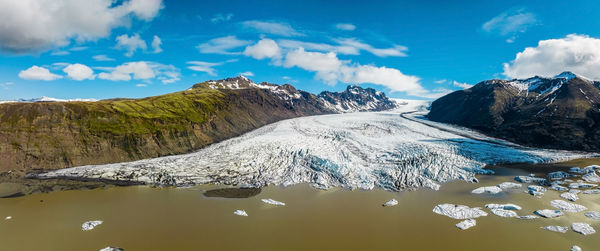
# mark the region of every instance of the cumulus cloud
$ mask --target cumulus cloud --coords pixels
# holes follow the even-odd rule
[[[335,25],[336,28],[340,30],[348,31],[352,31],[356,29],[356,26],[350,23],[339,23]]]
[[[115,61],[115,59],[111,58],[106,55],[102,54],[103,55],[96,55],[92,57],[95,61]]]
[[[526,10],[522,8],[520,9],[513,9],[504,12],[486,22],[482,26],[482,30],[486,32],[491,33],[497,34],[503,36],[512,36],[505,40],[509,43],[515,42],[514,41],[517,33],[523,33],[529,28],[539,23],[535,14],[526,11]]]
[[[432,97],[438,93],[432,93],[424,89],[420,83],[420,78],[414,76],[406,75],[397,69],[385,67],[379,67],[371,65],[361,65],[350,61],[340,60],[335,53],[307,52],[302,48],[289,52],[285,57],[283,67],[298,67],[305,70],[315,72],[317,79],[323,80],[327,84],[334,85],[339,82],[347,84],[353,84],[368,83],[380,85],[388,88],[393,92],[405,92],[410,95],[424,97]]]
[[[270,58],[277,62],[282,57],[282,53],[281,49],[278,45],[274,40],[264,38],[259,41],[255,44],[246,47],[243,53],[245,56],[249,56],[254,58],[260,60],[267,58]]]
[[[159,53],[163,51],[163,49],[161,47],[162,43],[161,39],[157,36],[155,35],[153,38],[151,45],[151,46],[153,49],[153,53]]]
[[[166,84],[172,83],[178,81],[180,76],[179,70],[175,67],[171,65],[166,65],[154,62],[142,61],[138,61],[134,62],[128,62],[115,67],[97,68],[106,71],[98,74],[98,78],[106,80],[117,81],[128,81],[132,79],[139,80],[146,80],[157,79],[163,83]]]
[[[238,39],[236,36],[229,35],[231,36],[218,37],[210,40],[195,47],[202,53],[213,54],[227,54],[231,55],[240,54],[240,52],[231,52],[230,50],[241,47],[247,45],[251,43],[251,41],[243,40]]]
[[[62,78],[62,76],[55,74],[51,73],[48,69],[34,65],[34,66],[31,67],[25,70],[20,71],[18,75],[21,79],[30,80],[40,80],[49,81],[58,79]]]
[[[112,29],[129,25],[132,16],[145,21],[149,21],[154,18],[162,7],[162,0],[134,0],[124,1],[119,4],[111,0],[64,0],[60,1],[48,0],[21,0],[17,1],[5,0],[0,0],[0,46],[0,50],[12,53],[34,53],[68,45],[73,38],[80,42],[94,40],[109,36]]]
[[[69,78],[79,81],[86,80],[86,79],[91,80],[95,79],[96,76],[91,68],[87,66],[82,64],[77,63],[75,64],[70,64],[63,69],[63,72],[65,72]]]
[[[261,33],[265,33],[282,36],[288,37],[295,36],[302,36],[305,35],[295,30],[292,26],[288,24],[283,22],[271,21],[264,21],[253,20],[249,21],[245,21],[241,23],[244,28],[249,28]]]
[[[452,85],[456,87],[462,88],[463,89],[467,89],[473,87],[473,85],[465,83],[457,82],[458,81],[453,81]]]
[[[232,19],[233,15],[232,13],[222,14],[224,13],[218,13],[216,14],[209,20],[214,24],[221,22],[225,22],[228,21]]]
[[[552,77],[564,71],[570,71],[593,79],[600,80],[600,39],[591,37],[584,35],[570,34],[563,38],[544,40],[539,41],[537,47],[529,47],[516,55],[515,59],[510,62],[504,64],[504,75],[511,78],[526,78],[536,76]]]
[[[125,56],[130,57],[134,54],[136,50],[141,49],[141,50],[145,50],[147,49],[147,45],[145,41],[144,40],[140,38],[139,34],[135,34],[131,37],[126,34],[122,34],[124,35],[117,36],[116,39],[117,43],[115,47],[115,48],[119,49],[123,49],[126,50]]]

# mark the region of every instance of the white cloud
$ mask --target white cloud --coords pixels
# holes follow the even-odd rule
[[[439,84],[443,84],[447,82],[447,80],[445,79],[440,79],[442,80],[438,80],[434,81],[434,83]]]
[[[251,41],[243,40],[238,39],[236,36],[230,36],[221,37],[212,39],[204,43],[200,44],[195,47],[202,53],[226,54],[232,55],[233,54],[240,54],[240,52],[231,52],[230,49],[238,48],[247,45],[251,43]]]
[[[315,52],[308,52],[301,48],[299,49],[292,51],[287,54],[283,63],[283,67],[298,67],[309,71],[316,72],[317,79],[323,80],[326,84],[334,85],[338,82],[349,84],[371,83],[384,86],[388,88],[393,92],[405,92],[410,95],[424,97],[430,97],[439,93],[432,93],[424,89],[420,84],[420,77],[406,75],[397,69],[385,67],[379,67],[371,65],[362,65],[338,59],[336,54],[332,52],[327,53]]]
[[[405,52],[409,49],[405,46],[395,45],[390,48],[375,48],[368,44],[362,42],[354,38],[347,38],[343,39],[336,39],[336,42],[344,46],[353,47],[360,50],[364,50],[369,52],[377,56],[381,57],[394,56],[405,57],[407,56]]]
[[[307,52],[302,48],[289,52],[286,56],[283,66],[288,68],[295,66],[310,71],[316,72],[318,78],[331,85],[335,85],[339,78],[339,74],[342,63],[333,52],[326,53],[316,52]]]
[[[252,20],[250,21],[245,21],[241,23],[243,27],[253,29],[261,33],[266,33],[271,34],[288,37],[295,36],[302,36],[305,35],[297,31],[290,25],[286,23],[273,21],[264,21]]]
[[[186,63],[191,65],[187,67],[187,68],[194,71],[203,72],[207,73],[207,74],[215,76],[216,75],[216,71],[213,67],[221,65],[224,63],[220,62],[216,63],[200,61],[189,61]]]
[[[306,42],[297,40],[279,39],[278,44],[282,47],[286,49],[294,49],[303,48],[309,50],[314,50],[322,52],[335,52],[340,54],[349,55],[359,55],[360,53],[359,49],[351,46],[341,45],[334,45],[323,43]]]
[[[165,84],[173,83],[180,80],[180,76],[179,69],[171,65],[166,65],[154,62],[144,61],[137,61],[135,62],[127,62],[116,67],[102,68],[97,68],[106,71],[98,74],[98,78],[113,81],[128,81],[132,79],[141,80],[147,80],[156,79]]]
[[[60,56],[69,55],[70,53],[69,51],[61,50],[57,50],[59,51],[54,51],[50,53],[50,55],[55,56]]]
[[[80,42],[95,40],[109,36],[112,28],[129,26],[132,16],[145,21],[149,21],[154,18],[162,7],[162,0],[133,0],[125,1],[119,4],[111,0],[64,0],[60,1],[50,0],[21,0],[17,1],[7,0],[0,0],[0,46],[0,50],[16,53],[34,53],[68,45],[73,38]]]
[[[457,82],[458,81],[453,81],[452,84],[453,86],[458,87],[463,89],[467,89],[473,87],[473,85],[465,83]]]
[[[153,49],[153,53],[159,53],[163,51],[163,49],[161,47],[162,43],[161,39],[157,36],[155,35],[153,38],[151,45],[151,46]]]
[[[76,46],[78,47],[74,47],[67,49],[69,50],[58,50],[51,52],[51,55],[54,56],[58,56],[69,55],[71,51],[82,51],[88,49],[88,47],[84,46]]]
[[[2,89],[9,90],[10,88],[10,86],[14,85],[14,82],[7,82],[3,83],[0,83],[0,87],[2,87]]]
[[[138,83],[137,85],[136,83],[136,87],[147,87],[147,84],[142,83]]]
[[[91,68],[87,66],[82,64],[77,63],[75,64],[71,64],[65,67],[63,70],[67,75],[70,78],[74,80],[78,81],[87,80],[85,79],[91,80],[95,79],[96,76]]]
[[[115,59],[111,58],[106,55],[102,54],[103,55],[96,55],[92,57],[95,61],[115,61]]]
[[[62,78],[62,76],[55,74],[51,73],[48,69],[34,65],[34,66],[31,67],[25,70],[20,71],[18,75],[21,78],[27,80],[40,80],[49,81],[58,79]]]
[[[563,38],[557,39],[541,40],[536,47],[528,47],[524,51],[517,53],[515,59],[508,63],[504,63],[504,75],[511,78],[526,78],[538,75],[538,76],[551,77],[564,71],[570,71],[593,79],[600,80],[600,39],[591,37],[584,35],[570,34]]]
[[[136,34],[132,36],[131,37],[126,34],[122,34],[124,35],[117,36],[116,39],[117,43],[115,47],[115,48],[119,49],[123,49],[126,50],[125,56],[129,57],[133,56],[133,55],[137,49],[140,49],[145,51],[147,49],[147,45],[145,41],[144,40],[140,38],[139,34]]]
[[[216,14],[209,20],[214,24],[221,22],[225,22],[228,21],[232,19],[233,15],[232,13],[222,14],[224,13],[218,13]]]
[[[538,22],[536,15],[521,8],[522,9],[513,9],[502,13],[497,16],[486,22],[482,25],[482,29],[487,32],[492,33],[498,34],[502,36],[511,35],[513,36],[506,41],[510,43],[514,41],[514,36],[515,34],[524,32],[530,27],[537,24]]]
[[[356,29],[356,26],[350,23],[339,23],[335,25],[336,28],[340,30],[348,31],[352,31]]]
[[[247,77],[251,77],[255,75],[253,74],[255,73],[248,71],[240,73],[238,75]]]
[[[284,48],[291,49],[303,48],[309,50],[314,50],[322,52],[333,52],[345,55],[359,55],[361,51],[366,51],[380,57],[395,56],[403,57],[407,56],[405,52],[409,49],[405,46],[395,45],[390,48],[376,48],[355,38],[340,38],[333,41],[338,45],[334,45],[325,43],[317,43],[294,40],[282,39],[278,40],[279,45]]]
[[[243,53],[245,56],[249,56],[254,58],[260,60],[267,58],[271,58],[276,62],[280,60],[282,56],[282,52],[281,49],[276,42],[270,39],[263,38],[255,44],[246,47]]]

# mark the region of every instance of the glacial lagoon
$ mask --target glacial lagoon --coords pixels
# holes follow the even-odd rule
[[[585,250],[592,250],[600,246],[600,238],[595,234],[586,236],[573,232],[570,228],[572,222],[585,222],[600,230],[600,221],[587,218],[583,213],[569,213],[554,219],[539,218],[528,220],[498,217],[483,206],[489,203],[515,203],[523,208],[516,213],[527,216],[540,209],[554,209],[549,202],[558,199],[561,192],[548,190],[540,199],[525,192],[527,183],[522,188],[497,194],[472,194],[471,190],[484,186],[493,186],[506,181],[515,182],[513,178],[518,175],[528,175],[532,173],[541,178],[553,168],[544,166],[527,166],[511,165],[510,168],[494,167],[495,175],[477,175],[479,183],[460,181],[443,183],[439,191],[424,188],[411,191],[393,192],[381,190],[351,190],[336,188],[322,191],[304,183],[288,187],[270,186],[263,188],[260,194],[247,198],[228,199],[203,196],[204,192],[225,186],[205,185],[183,188],[154,188],[146,186],[117,187],[102,189],[65,191],[0,199],[0,244],[3,250],[97,250],[109,246],[115,246],[130,250],[210,250],[215,249],[238,250],[322,250],[335,249],[362,250],[391,249],[416,250],[568,250],[574,244]],[[489,216],[476,218],[476,226],[466,230],[460,230],[454,225],[461,221],[433,213],[432,210],[437,204],[450,203],[482,208]],[[577,203],[586,206],[589,211],[600,211],[600,195],[580,194]],[[102,220],[102,224],[89,231],[82,231],[81,226],[85,221]],[[550,225],[569,226],[567,233],[552,232],[541,228]],[[575,160],[566,164],[584,166],[598,160]],[[285,206],[269,205],[260,200],[268,198],[283,202]],[[399,204],[383,208],[382,204],[394,198]],[[232,214],[236,210],[245,210],[249,216],[245,217]],[[5,221],[6,216],[13,217]]]

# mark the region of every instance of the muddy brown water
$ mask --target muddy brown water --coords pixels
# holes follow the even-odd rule
[[[144,186],[116,187],[105,189],[65,191],[43,194],[37,194],[14,198],[0,199],[0,250],[98,250],[107,246],[117,246],[129,250],[400,250],[568,250],[573,245],[578,245],[585,250],[600,250],[600,233],[585,236],[569,231],[564,234],[547,231],[539,228],[548,225],[570,226],[571,222],[587,222],[600,231],[600,221],[589,220],[581,213],[569,213],[557,219],[545,219],[523,220],[499,217],[491,214],[477,219],[477,226],[462,232],[454,226],[460,221],[432,213],[433,206],[443,203],[451,203],[482,207],[487,203],[514,203],[523,207],[519,215],[533,214],[533,210],[551,208],[549,201],[560,198],[557,191],[549,191],[540,199],[524,193],[522,189],[500,195],[474,195],[469,192],[475,188],[512,180],[515,175],[526,175],[530,173],[528,167],[494,167],[498,174],[478,177],[481,183],[469,183],[458,181],[443,184],[439,191],[423,189],[401,192],[347,190],[341,189],[319,190],[305,184],[288,187],[266,187],[256,196],[239,199],[211,198],[203,195],[206,191],[224,187],[212,185],[206,185],[189,188],[153,188]],[[581,195],[578,202],[592,210],[600,211],[600,195]],[[104,220],[103,224],[90,231],[81,231],[81,223],[90,220]],[[273,206],[260,202],[264,197],[286,202],[286,206]],[[583,166],[600,162],[600,159],[566,163]],[[400,203],[392,208],[380,206],[393,197]],[[232,214],[235,209],[242,209],[249,213],[248,218]],[[540,173],[550,169],[534,169]],[[4,220],[9,214],[13,219]]]

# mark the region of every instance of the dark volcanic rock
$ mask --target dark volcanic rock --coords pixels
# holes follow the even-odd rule
[[[471,88],[454,92],[440,98],[432,103],[428,118],[436,121],[456,124],[480,130],[490,135],[530,146],[565,149],[593,151],[600,151],[600,82],[589,80],[575,75],[569,72],[565,72],[553,78],[547,78],[535,77],[523,80],[490,80],[479,83]]]

